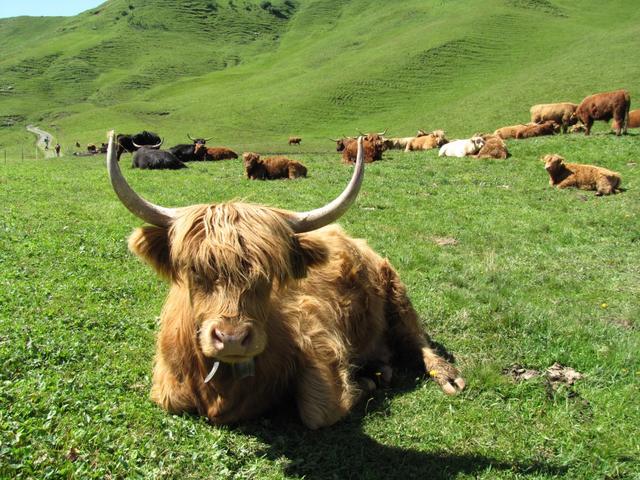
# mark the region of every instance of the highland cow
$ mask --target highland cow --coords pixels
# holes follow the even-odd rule
[[[405,152],[422,150],[427,150],[437,148],[439,148],[448,143],[443,130],[438,130],[428,133],[422,130],[419,130],[417,136],[412,141],[408,143],[405,149]]]
[[[560,125],[554,121],[550,120],[545,122],[541,124],[536,124],[530,125],[525,128],[521,129],[516,132],[515,139],[524,139],[536,137],[541,136],[554,135],[560,131]]]
[[[494,131],[494,135],[496,135],[503,139],[511,139],[515,138],[518,133],[525,130],[529,127],[537,125],[534,123],[530,123],[526,124],[522,124],[502,127]]]
[[[587,97],[580,103],[575,112],[574,116],[584,124],[586,128],[585,135],[590,135],[591,129],[595,120],[608,121],[614,119],[613,127],[618,137],[624,132],[626,135],[629,121],[630,95],[626,90],[617,90],[617,91],[595,94]]]
[[[230,424],[257,417],[288,398],[294,399],[302,422],[310,429],[328,426],[342,419],[376,384],[364,374],[375,364],[390,374],[392,360],[407,365],[421,365],[447,394],[455,394],[466,387],[456,368],[436,351],[408,297],[406,289],[394,268],[363,241],[354,239],[332,223],[345,213],[356,198],[364,175],[364,154],[360,139],[354,175],[342,194],[325,206],[303,213],[238,202],[194,205],[180,208],[160,207],[142,198],[127,184],[116,161],[114,138],[111,132],[107,164],[113,188],[127,209],[151,225],[136,229],[129,239],[129,248],[172,285],[161,313],[153,375],[151,399],[170,413],[193,412],[207,417],[213,424]]]
[[[595,190],[597,196],[608,195],[620,190],[621,180],[619,173],[600,167],[588,165],[569,163],[564,163],[564,158],[556,154],[551,154],[543,157],[542,159],[545,163],[545,169],[548,173],[550,177],[549,182],[551,186],[557,186],[557,188],[564,188],[573,187],[585,190]]]
[[[448,143],[442,146],[439,151],[439,156],[456,157],[462,157],[477,154],[485,144],[483,137],[475,136],[469,139],[457,140]]]
[[[510,156],[506,143],[502,138],[496,135],[488,134],[474,136],[481,136],[485,143],[474,157],[478,158],[484,158],[505,159]]]
[[[578,122],[574,115],[573,115],[578,105],[573,103],[565,102],[560,103],[542,104],[532,106],[530,110],[531,118],[531,122],[540,124],[549,121],[553,121],[562,126],[562,132],[567,133],[568,127]]]
[[[252,152],[245,152],[243,158],[245,171],[247,179],[259,180],[288,179],[293,179],[307,176],[307,168],[299,162],[281,156],[261,158],[260,155]]]
[[[209,161],[215,161],[229,159],[237,159],[238,157],[237,153],[230,149],[225,147],[207,147],[205,151],[203,159]]]

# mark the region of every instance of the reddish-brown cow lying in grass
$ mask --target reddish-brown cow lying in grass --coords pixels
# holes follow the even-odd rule
[[[550,120],[545,122],[541,124],[536,124],[530,125],[517,131],[515,137],[517,139],[523,139],[541,136],[552,135],[557,134],[560,130],[560,125],[554,121]]]
[[[561,188],[573,187],[585,190],[595,190],[597,196],[608,195],[620,190],[621,180],[619,173],[600,167],[588,165],[569,163],[564,163],[564,158],[556,154],[552,154],[542,157],[545,164],[545,168],[550,177],[549,185]]]
[[[246,176],[248,179],[261,180],[268,180],[286,178],[293,179],[307,176],[307,170],[305,166],[299,162],[281,156],[260,158],[260,155],[252,152],[247,152],[243,154],[243,158]]]
[[[534,123],[529,123],[527,124],[521,124],[509,126],[502,127],[494,131],[494,135],[496,135],[503,139],[511,139],[515,138],[518,133],[525,130],[530,127],[537,125]]]
[[[217,424],[227,424],[256,417],[290,397],[295,399],[302,422],[309,428],[328,426],[343,418],[373,385],[371,380],[357,375],[372,365],[384,365],[389,372],[391,360],[416,362],[437,381],[446,394],[455,394],[466,386],[455,367],[437,353],[424,330],[395,269],[361,240],[353,239],[332,222],[345,213],[358,195],[364,172],[362,141],[351,181],[341,195],[324,207],[304,213],[239,202],[194,205],[181,208],[160,207],[142,199],[126,182],[116,161],[113,137],[111,133],[108,157],[110,179],[119,198],[132,213],[151,225],[136,229],[129,239],[129,248],[172,284],[161,315],[153,377],[152,400],[171,412],[194,412]]]
[[[226,147],[208,147],[197,143],[195,151],[196,155],[199,149],[198,147],[202,148],[206,151],[203,156],[203,160],[211,161],[215,161],[229,159],[237,159],[238,157],[237,153],[230,149]]]

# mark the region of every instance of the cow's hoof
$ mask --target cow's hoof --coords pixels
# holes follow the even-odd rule
[[[446,368],[440,368],[429,370],[429,376],[435,380],[440,386],[444,393],[448,395],[456,395],[462,391],[465,388],[466,384],[463,378],[459,376],[459,373],[456,368],[449,364],[448,364]]]

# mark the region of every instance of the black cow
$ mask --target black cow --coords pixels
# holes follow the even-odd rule
[[[204,138],[194,138],[187,134],[187,137],[194,143],[190,144],[179,144],[173,147],[169,148],[169,151],[180,160],[184,162],[195,161],[200,161],[204,160],[206,149],[196,147],[199,145],[205,145],[207,141],[214,137]]]
[[[188,167],[183,163],[170,152],[165,150],[160,150],[148,147],[142,146],[133,154],[132,168],[149,169],[173,169],[171,170],[186,168]]]
[[[131,153],[137,150],[140,146],[145,146],[149,148],[158,149],[164,141],[155,133],[147,131],[143,131],[136,134],[117,134],[117,159],[119,160],[121,155],[125,152]]]

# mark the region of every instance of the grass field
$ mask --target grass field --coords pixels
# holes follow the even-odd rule
[[[638,134],[620,138],[602,134],[587,138],[580,135],[512,142],[510,160],[439,159],[434,152],[390,154],[381,162],[367,166],[364,186],[356,205],[339,221],[350,234],[365,238],[397,267],[429,332],[454,355],[468,382],[468,389],[457,398],[446,398],[432,382],[404,374],[338,425],[317,432],[307,431],[286,407],[269,418],[230,428],[216,428],[195,417],[167,415],[148,399],[157,318],[168,287],[126,251],[126,236],[140,223],[119,204],[109,186],[102,159],[7,160],[1,167],[0,261],[3,271],[0,292],[0,387],[1,477],[8,478],[330,478],[635,478],[640,476],[638,430],[640,426],[638,337],[640,258]],[[301,181],[253,182],[243,179],[240,161],[191,164],[188,170],[173,172],[124,171],[136,189],[157,203],[173,205],[238,198],[299,210],[315,207],[338,193],[351,172],[333,155],[298,155],[309,166],[310,178]],[[590,192],[551,189],[538,156],[551,152],[620,171],[627,192],[599,199]],[[585,375],[572,386],[551,390],[540,377],[517,384],[501,372],[515,363],[542,371],[557,361]],[[456,244],[439,246],[440,239],[455,239]]]
[[[126,238],[141,222],[126,211],[110,189],[103,157],[35,160],[34,136],[24,130],[29,122],[53,134],[67,155],[80,143],[104,141],[106,131],[156,130],[171,144],[185,141],[187,131],[241,151],[283,151],[308,165],[310,177],[299,181],[253,182],[244,179],[240,161],[190,164],[188,169],[170,172],[130,170],[130,156],[122,158],[125,175],[139,192],[156,203],[173,206],[238,199],[303,211],[333,199],[351,176],[325,137],[388,128],[391,135],[412,135],[417,128],[444,128],[452,139],[526,120],[531,103],[578,100],[597,91],[628,88],[634,109],[640,96],[640,8],[626,0],[454,0],[450,1],[304,0],[263,2],[255,0],[113,0],[74,18],[0,19],[0,339],[0,478],[127,478],[486,479],[640,479],[640,335],[640,132],[617,139],[600,123],[594,136],[571,135],[509,142],[510,160],[440,159],[435,152],[386,152],[383,161],[368,165],[359,200],[339,222],[353,236],[364,238],[397,268],[429,333],[453,354],[469,385],[462,395],[449,399],[427,379],[406,371],[336,426],[314,432],[306,430],[287,406],[262,419],[233,427],[213,427],[197,417],[168,415],[148,400],[157,321],[168,287],[126,250]],[[584,191],[551,189],[539,157],[555,151],[571,161],[600,165],[622,173],[624,193],[602,199]],[[584,375],[572,386],[553,387],[541,376],[517,383],[505,371],[517,365],[543,372],[556,361]],[[284,145],[291,133],[303,136],[301,148]]]

